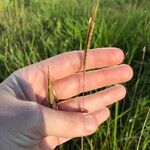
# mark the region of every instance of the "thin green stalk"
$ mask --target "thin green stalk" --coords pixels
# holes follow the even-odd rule
[[[138,143],[136,150],[139,150],[141,140],[144,130],[145,127],[150,113],[150,108],[149,108],[144,122],[141,132]]]
[[[139,71],[137,81],[135,85],[135,90],[134,88],[133,96],[131,101],[131,105],[130,107],[132,110],[133,104],[133,102],[135,98],[139,84],[140,80],[141,73],[144,62],[145,55],[146,51],[146,49],[144,46],[143,51],[142,60]],[[133,119],[131,127],[129,129],[129,133],[128,131],[126,137],[129,137],[130,138],[132,134],[135,124],[136,119],[137,117],[139,105],[139,102],[136,108],[134,116],[131,118]],[[130,111],[128,116],[127,121],[125,126],[127,126],[127,124],[129,121],[131,113],[131,111]],[[128,145],[129,145],[130,142],[126,142],[125,147]]]
[[[137,80],[133,94],[133,96],[131,102],[131,106],[130,106],[132,109],[134,101],[137,91],[140,80],[140,78],[143,66],[144,62],[145,55],[146,51],[146,47],[144,47],[142,51],[143,51],[142,59],[139,71]]]
[[[115,119],[114,123],[113,136],[113,150],[116,150],[117,148],[117,127],[118,129],[117,125],[118,121],[117,123],[118,119],[118,113],[119,107],[119,103],[116,103],[115,106]]]
[[[92,144],[91,140],[87,137],[86,136],[87,141],[90,146],[90,150],[94,150],[93,144]]]
[[[144,46],[143,51],[142,59],[140,67],[138,74],[137,80],[135,86],[134,93],[133,91],[133,96],[131,102],[130,108],[132,109],[134,102],[134,101],[137,91],[139,85],[140,79],[141,74],[144,62],[145,55],[146,51],[146,46],[145,48]],[[129,119],[131,113],[129,112],[128,118],[127,121],[128,123]],[[126,125],[127,125],[127,124],[126,123]]]

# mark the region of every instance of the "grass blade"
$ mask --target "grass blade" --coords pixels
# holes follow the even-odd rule
[[[149,108],[144,122],[141,132],[138,143],[136,150],[139,150],[141,140],[144,130],[145,127],[150,113],[150,108]]]

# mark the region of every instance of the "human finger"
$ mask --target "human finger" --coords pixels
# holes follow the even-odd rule
[[[104,108],[90,114],[86,114],[74,112],[70,112],[60,111],[53,110],[43,106],[41,106],[43,111],[43,117],[45,125],[45,131],[47,136],[57,136],[69,138],[84,136],[89,135],[95,132],[98,126],[106,120],[107,120],[109,116],[109,112],[108,108]]]
[[[79,72],[84,68],[82,67],[84,55],[84,51],[73,51],[71,52],[67,52],[56,56],[45,60],[38,63],[36,65],[40,70],[46,73],[47,73],[47,68],[51,69],[50,70],[50,75],[51,77],[54,81],[71,75],[77,72]],[[86,69],[90,69],[106,67],[115,65],[119,64],[123,61],[124,57],[123,51],[118,48],[95,48],[97,49],[92,49],[88,51],[87,56],[87,60]]]
[[[133,75],[133,71],[131,67],[127,65],[121,65],[117,66],[108,68],[91,71],[88,71],[85,75],[85,80],[83,80],[83,73],[79,73],[55,82],[53,87],[54,87],[56,93],[56,97],[59,99],[66,99],[74,96],[79,94],[83,92],[83,85],[84,87],[84,91],[88,91],[103,87],[125,82],[129,81],[132,77]]]
[[[122,85],[118,85],[111,87],[105,90],[92,94],[86,96],[85,95],[84,100],[82,96],[78,97],[72,98],[68,100],[60,102],[58,106],[59,106],[59,110],[72,111],[78,112],[82,109],[78,106],[80,106],[84,105],[84,109],[89,113],[93,112],[108,106],[124,98],[126,94],[126,90],[124,86]]]

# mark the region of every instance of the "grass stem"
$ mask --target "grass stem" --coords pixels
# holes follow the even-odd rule
[[[149,108],[144,122],[141,132],[138,143],[136,150],[139,150],[141,140],[144,130],[145,127],[150,113],[150,108]]]
[[[94,8],[91,16],[89,20],[88,28],[85,41],[84,50],[83,66],[83,98],[82,105],[81,107],[79,103],[79,109],[83,112],[85,112],[86,111],[84,107],[84,103],[85,89],[85,75],[86,71],[87,57],[88,50],[90,47],[93,34],[95,25],[95,21],[99,5],[99,2],[97,2],[96,6]],[[81,137],[81,150],[85,149],[84,148],[84,139],[85,138]]]

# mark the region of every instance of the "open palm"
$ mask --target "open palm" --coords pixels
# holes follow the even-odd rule
[[[123,61],[124,57],[123,53],[120,49],[116,48],[96,48],[88,51],[87,61],[87,65],[86,67],[87,71],[85,77],[85,82],[83,83],[82,62],[83,62],[83,51],[74,51],[65,53],[40,62],[36,64],[26,67],[17,71],[10,76],[8,82],[6,79],[6,84],[11,81],[12,75],[17,80],[18,86],[20,86],[22,90],[23,96],[14,88],[13,90],[17,96],[24,100],[37,102],[40,107],[42,111],[43,115],[44,129],[44,135],[42,135],[40,143],[37,145],[37,149],[43,149],[54,148],[58,145],[65,142],[70,139],[77,137],[89,135],[95,132],[98,126],[106,120],[109,116],[109,111],[107,107],[108,106],[124,98],[126,93],[125,86],[117,84],[126,82],[132,78],[133,74],[131,67],[124,64],[118,65]],[[60,101],[58,104],[59,110],[53,110],[47,107],[48,101],[47,103],[48,74],[47,69],[50,68],[50,77],[53,81],[53,87],[56,93],[56,98]],[[83,85],[84,83],[84,87],[85,91],[88,91],[107,86],[115,85],[104,90],[84,97],[84,101],[83,103],[83,96],[76,96],[83,92]],[[84,108],[88,111],[85,113],[80,112],[79,104],[82,108],[83,104],[84,103]]]

